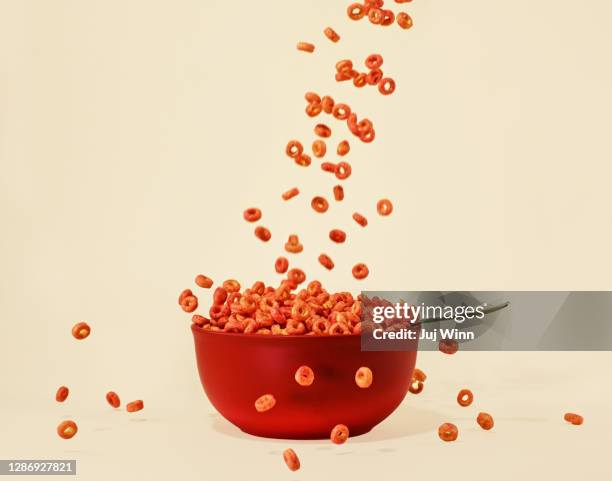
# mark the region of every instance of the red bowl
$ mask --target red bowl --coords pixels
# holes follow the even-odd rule
[[[288,439],[329,439],[331,428],[340,423],[347,425],[352,436],[366,433],[392,413],[403,400],[408,390],[416,359],[416,351],[370,352],[361,351],[360,336],[288,336],[243,334],[205,331],[194,324],[192,329],[200,378],[208,398],[221,415],[245,432],[257,436]],[[312,368],[315,374],[314,383],[308,387],[300,386],[294,379],[295,372],[302,364]],[[373,384],[365,390],[355,384],[355,373],[362,366],[368,366],[373,371]],[[255,400],[265,394],[273,394],[277,401],[274,409],[261,413],[254,408]]]

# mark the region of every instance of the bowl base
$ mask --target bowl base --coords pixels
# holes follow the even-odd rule
[[[276,434],[272,433],[268,434],[264,434],[260,432],[253,432],[240,428],[241,431],[245,433],[253,436],[271,439],[300,440],[329,440],[330,436],[330,433],[318,433],[295,435]],[[350,437],[354,437],[366,434],[372,430],[372,426],[368,428],[356,429],[355,432],[351,431],[350,433]]]

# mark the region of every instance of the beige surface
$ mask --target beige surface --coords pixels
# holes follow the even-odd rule
[[[379,28],[346,20],[343,1],[262,2],[0,0],[0,348],[0,457],[76,457],[83,480],[106,480],[120,467],[124,474],[113,479],[166,479],[175,471],[181,480],[285,477],[289,479],[367,479],[385,469],[390,480],[423,473],[436,480],[452,470],[456,479],[487,479],[498,469],[497,479],[533,478],[535,472],[562,480],[601,472],[606,464],[599,454],[612,426],[605,406],[610,405],[609,354],[476,354],[445,358],[427,353],[420,362],[431,378],[424,395],[410,400],[379,429],[338,449],[321,442],[296,443],[305,469],[291,476],[277,454],[288,444],[242,436],[213,414],[198,385],[187,318],[177,310],[176,295],[201,271],[216,279],[274,280],[272,264],[289,232],[298,231],[307,247],[298,264],[335,289],[359,289],[349,272],[354,262],[367,261],[372,273],[364,287],[387,289],[610,289],[610,144],[607,138],[612,110],[609,20],[612,8],[608,1],[415,1],[407,7],[416,20],[413,32]],[[311,213],[307,200],[335,183],[315,168],[300,169],[283,157],[284,143],[294,136],[310,143],[313,122],[303,114],[303,92],[312,89],[346,101],[375,122],[378,138],[371,146],[353,144],[346,202],[320,217]],[[344,56],[358,61],[375,50],[385,55],[385,70],[398,80],[398,91],[391,97],[333,82],[333,63]],[[274,236],[267,246],[255,241],[240,212],[253,203],[261,207]],[[147,410],[137,416],[108,412],[102,396],[112,387],[126,400],[144,398]],[[456,420],[462,429],[460,442],[443,446],[433,430],[443,420]],[[54,427],[63,417],[74,417],[82,429],[69,444],[56,438]],[[470,420],[480,408],[491,411],[499,421],[494,433],[479,432]],[[456,389],[468,385],[478,394],[474,408],[461,410],[453,402]],[[79,344],[69,337],[70,326],[81,319],[92,323],[93,335]],[[393,216],[383,220],[372,214],[376,199],[390,196],[397,206]],[[324,232],[337,225],[348,230],[349,244],[330,247]],[[583,412],[587,421],[580,429],[565,425],[560,418],[567,408]],[[315,258],[325,248],[339,266],[331,276],[316,265]],[[69,403],[59,406],[51,399],[59,383],[73,388]],[[298,184],[305,195],[288,204],[280,203],[279,192]],[[325,41],[320,31],[330,24],[344,37],[337,46]],[[318,50],[311,56],[294,51],[297,40],[314,40]],[[354,209],[371,217],[364,232],[349,219]],[[333,122],[337,141],[348,134]]]

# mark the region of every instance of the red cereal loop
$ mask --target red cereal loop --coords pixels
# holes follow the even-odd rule
[[[130,413],[139,411],[143,409],[144,407],[144,402],[141,400],[136,400],[127,404],[126,407],[127,412],[131,412]]]
[[[276,402],[275,397],[271,394],[264,394],[257,399],[254,404],[255,408],[258,412],[265,412],[271,410],[275,406]]]
[[[114,408],[119,408],[120,406],[120,399],[118,395],[114,392],[113,391],[109,391],[106,395],[106,399],[109,405],[110,405]]]
[[[382,199],[378,201],[377,206],[377,212],[382,216],[386,216],[390,215],[393,211],[393,206],[390,200],[386,199]]]
[[[481,428],[485,430],[489,430],[493,428],[494,426],[494,421],[491,415],[487,413],[483,412],[480,412],[477,417],[477,422]]]
[[[196,310],[198,306],[198,300],[196,296],[192,295],[184,298],[182,302],[181,301],[181,306],[182,310],[188,313],[190,313]]]
[[[381,23],[382,26],[389,26],[393,24],[395,20],[395,14],[390,10],[382,10],[383,15]]]
[[[329,207],[329,205],[328,201],[324,198],[320,196],[317,196],[313,198],[311,202],[311,206],[315,211],[319,213],[323,213],[327,211]]]
[[[342,186],[340,185],[335,185],[333,188],[333,194],[336,201],[342,201],[344,198],[344,190]]]
[[[413,394],[418,394],[422,392],[424,387],[424,383],[422,381],[418,381],[413,379],[409,387],[409,391]]]
[[[193,294],[193,292],[189,289],[184,289],[179,296],[178,300],[178,304],[181,305],[183,301],[186,297],[194,295]]]
[[[565,413],[564,418],[564,420],[574,425],[582,425],[584,421],[584,419],[581,415],[574,413]]]
[[[314,156],[318,158],[321,158],[325,156],[326,152],[326,145],[324,141],[322,140],[317,140],[313,142],[312,147],[312,151]]]
[[[336,171],[336,164],[328,162],[322,162],[321,165],[321,169],[326,172],[335,173]]]
[[[222,305],[226,300],[228,296],[228,292],[222,287],[217,287],[213,294],[213,304],[216,305]]]
[[[340,40],[340,36],[330,27],[328,27],[324,29],[324,33],[327,38],[331,41],[335,43],[336,43]]]
[[[283,193],[281,197],[282,197],[282,199],[286,201],[298,195],[299,195],[299,189],[297,188],[293,188]]]
[[[266,228],[262,226],[257,226],[254,232],[256,237],[260,239],[260,240],[264,242],[268,242],[271,238],[271,234],[269,230]]]
[[[377,54],[372,54],[367,57],[365,61],[365,65],[369,70],[378,69],[383,65],[383,58],[381,55]]]
[[[61,438],[66,439],[71,439],[78,432],[78,428],[75,422],[70,420],[65,420],[60,423],[57,428],[57,433]]]
[[[329,270],[331,270],[334,268],[334,264],[332,260],[329,256],[325,254],[321,254],[318,258],[319,263],[324,267]]]
[[[311,163],[311,157],[308,155],[303,153],[294,159],[294,160],[297,165],[304,167],[308,167]]]
[[[302,270],[297,268],[293,268],[288,271],[288,280],[295,282],[298,285],[304,282],[306,278],[305,274]]]
[[[458,431],[457,426],[451,423],[445,423],[438,427],[438,434],[441,439],[446,442],[451,442],[456,440],[458,436]]]
[[[311,53],[315,50],[315,46],[311,43],[305,42],[298,42],[297,44],[297,48],[298,50],[306,52]]]
[[[461,389],[463,390],[460,390],[457,396],[457,401],[460,406],[465,407],[470,406],[473,401],[473,394],[470,390],[466,389]]]
[[[337,103],[339,104],[335,104],[332,110],[332,114],[336,119],[341,120],[347,120],[351,114],[351,110],[349,106],[345,104],[341,103]]]
[[[320,137],[327,138],[331,136],[331,130],[327,125],[323,124],[317,124],[314,129],[315,134]]]
[[[300,242],[298,236],[294,234],[290,235],[289,234],[288,240],[285,244],[285,249],[287,252],[296,254],[302,252],[303,250],[303,246]]]
[[[382,23],[383,19],[383,11],[377,8],[372,8],[368,13],[368,17],[371,23],[374,24],[378,25]]]
[[[343,140],[338,144],[337,149],[337,154],[340,156],[344,156],[348,154],[350,150],[350,145],[348,141],[347,140]]]
[[[367,367],[361,367],[356,371],[355,378],[355,382],[357,386],[364,389],[370,387],[373,381],[373,374],[371,370]]]
[[[202,327],[210,323],[210,319],[200,315],[194,314],[192,317],[192,322],[200,327]]]
[[[367,266],[366,265],[362,263],[357,263],[352,269],[352,273],[355,278],[359,280],[365,279],[369,274],[369,270]]]
[[[223,282],[223,288],[229,293],[239,292],[241,287],[240,283],[237,280],[233,279],[228,279]]]
[[[353,83],[355,87],[360,88],[364,87],[367,83],[367,74],[365,73],[360,73],[353,78]]]
[[[261,219],[262,215],[261,210],[257,208],[248,208],[243,212],[243,216],[246,221],[249,222],[255,222]]]
[[[195,278],[195,282],[199,287],[208,289],[208,288],[212,287],[213,283],[213,280],[205,275],[200,274]]]
[[[378,85],[380,81],[381,81],[383,77],[383,73],[382,70],[378,69],[372,69],[367,75],[366,82],[367,80],[368,85]]]
[[[358,213],[354,213],[352,216],[352,217],[360,226],[365,227],[367,226],[368,222],[366,218],[362,215]]]
[[[409,14],[405,12],[401,12],[397,14],[396,19],[397,24],[403,29],[410,29],[413,25],[413,21]]]
[[[284,274],[288,270],[289,262],[287,258],[283,257],[278,257],[275,262],[275,271],[280,274]]]
[[[458,350],[458,343],[456,340],[450,339],[446,339],[439,341],[439,351],[445,354],[451,355],[455,354]]]
[[[348,440],[349,436],[349,430],[347,426],[343,424],[337,424],[332,430],[330,434],[330,440],[335,444],[339,445],[344,443]]]
[[[300,155],[301,155],[303,151],[303,147],[301,143],[299,141],[295,140],[290,140],[292,141],[289,141],[286,147],[286,155],[292,158],[296,158]]]
[[[394,80],[390,78],[384,78],[379,81],[378,85],[378,89],[381,94],[385,95],[389,95],[393,93],[395,91],[396,85]]]
[[[344,243],[346,239],[346,235],[344,231],[337,229],[332,229],[329,234],[329,238],[334,242],[339,243]]]
[[[415,368],[412,375],[412,378],[417,381],[424,382],[426,381],[427,377],[426,375],[421,369]]]
[[[317,93],[313,92],[306,92],[305,96],[303,97],[310,103],[319,103],[321,102],[321,98],[320,97]]]
[[[89,325],[85,322],[79,322],[72,327],[72,336],[78,340],[82,340],[86,338],[90,335],[91,329]]]
[[[352,173],[352,169],[349,163],[342,161],[336,165],[335,174],[335,175],[338,179],[343,180],[347,179],[351,174]]]
[[[57,402],[64,402],[67,398],[69,394],[69,388],[65,386],[61,386],[57,389],[55,398]]]
[[[333,336],[336,335],[347,335],[351,334],[350,328],[349,327],[346,323],[340,322],[335,322],[329,326],[328,333]]]
[[[298,457],[296,453],[291,449],[286,449],[283,453],[283,458],[288,468],[292,471],[296,471],[300,469],[300,462]]]
[[[352,3],[347,9],[347,13],[350,19],[353,20],[359,20],[363,18],[364,16],[364,7],[362,4],[358,3]]]
[[[315,376],[313,370],[308,366],[303,365],[299,367],[296,371],[295,376],[295,381],[301,386],[307,387],[311,385],[314,381]]]
[[[312,102],[307,105],[307,106],[305,110],[306,114],[310,117],[315,117],[320,114],[322,110],[322,106],[320,102]]]
[[[333,110],[335,103],[332,97],[328,96],[324,96],[322,99],[321,104],[322,108],[325,113],[330,114],[334,111]]]

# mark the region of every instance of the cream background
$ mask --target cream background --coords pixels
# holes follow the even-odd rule
[[[299,232],[307,249],[297,263],[335,289],[610,289],[610,114],[612,110],[609,21],[612,5],[605,0],[467,1],[416,0],[405,7],[416,19],[413,31],[375,28],[364,22],[349,22],[343,1],[260,2],[105,0],[0,0],[0,453],[0,458],[78,458],[80,479],[283,479],[367,479],[385,472],[385,479],[412,477],[468,479],[571,478],[600,474],[607,464],[600,454],[612,427],[607,407],[612,399],[609,353],[543,353],[422,355],[418,363],[430,376],[425,393],[408,399],[393,417],[370,434],[337,448],[325,442],[281,442],[248,437],[218,418],[206,401],[197,378],[187,317],[178,310],[176,296],[200,271],[216,279],[274,280],[272,264],[289,232]],[[287,140],[296,137],[310,143],[313,121],[303,114],[303,92],[312,89],[346,101],[375,122],[378,137],[372,145],[352,145],[353,176],[346,182],[346,202],[317,217],[310,211],[308,199],[335,184],[317,168],[299,169],[282,155]],[[398,91],[391,97],[333,82],[333,64],[340,58],[359,60],[376,50],[385,56],[385,70],[398,81]],[[260,206],[274,239],[266,245],[256,241],[240,213],[251,204]],[[117,390],[124,400],[145,399],[145,411],[135,415],[108,411],[102,395],[109,389]],[[460,442],[442,445],[433,430],[443,421],[455,421],[461,429]],[[79,422],[80,432],[70,443],[56,438],[55,425],[69,416]],[[304,469],[290,475],[279,457],[286,445],[297,447]],[[483,434],[471,420],[480,409],[494,413],[498,427]],[[85,319],[94,327],[89,340],[77,344],[69,335],[71,325]],[[393,199],[397,210],[386,220],[373,215],[374,202],[383,195]],[[345,226],[350,240],[344,247],[329,246],[324,234],[331,227]],[[471,387],[478,397],[472,408],[460,409],[453,400],[458,388]],[[352,280],[349,266],[363,259],[373,272],[364,285]],[[339,266],[330,276],[316,265],[316,255],[325,248]],[[560,416],[569,409],[584,413],[587,423],[578,429],[564,424]],[[69,402],[57,406],[52,396],[60,383],[73,388]],[[298,184],[304,194],[286,205],[279,200],[280,192]],[[349,218],[354,209],[370,216],[370,225],[363,232]],[[297,40],[314,40],[318,50],[311,56],[294,50]],[[330,44],[320,33],[329,24],[343,36],[339,45]],[[332,122],[335,142],[349,134]]]

